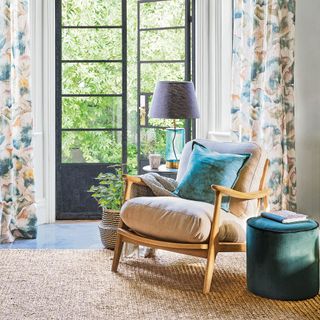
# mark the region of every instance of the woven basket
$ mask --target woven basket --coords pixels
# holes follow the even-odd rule
[[[111,210],[103,210],[102,215],[102,221],[99,225],[99,228],[101,240],[105,248],[114,250],[115,246],[117,233],[118,224],[119,226],[120,218],[119,211]]]

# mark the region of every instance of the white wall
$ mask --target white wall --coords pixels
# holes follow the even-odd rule
[[[215,1],[209,0],[202,0],[197,2],[196,9],[196,88],[198,101],[200,109],[200,118],[197,123],[197,137],[202,138],[210,138],[222,140],[229,139],[231,117],[230,110],[231,65],[232,59],[232,0],[219,0]]]
[[[296,25],[296,67],[295,71],[296,87],[296,140],[297,162],[297,192],[298,210],[302,212],[306,213],[320,221],[320,21],[317,16],[320,11],[320,0],[299,0],[295,2],[297,6]]]
[[[30,0],[31,51],[32,67],[31,73],[32,89],[32,99],[34,123],[34,133],[33,140],[34,152],[35,184],[38,224],[55,222],[55,115],[55,37],[54,21],[55,1],[49,0]]]
[[[44,159],[43,136],[43,94],[42,85],[43,81],[42,74],[43,63],[42,56],[42,39],[43,19],[42,2],[34,0],[30,2],[30,10],[31,54],[31,76],[32,88],[31,93],[33,116],[33,138],[34,156],[35,178],[35,197],[37,208],[38,223],[40,224],[45,222],[46,202],[45,198],[44,175]]]

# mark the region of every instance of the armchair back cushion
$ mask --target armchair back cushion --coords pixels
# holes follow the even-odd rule
[[[253,142],[243,143],[222,142],[198,139],[196,141],[204,146],[211,151],[222,153],[245,154],[252,154],[246,162],[239,175],[237,182],[234,187],[235,190],[243,192],[253,192],[259,190],[260,182],[261,180],[266,159],[266,154],[262,147]],[[249,217],[257,215],[257,200],[249,200],[251,201],[240,200],[232,198],[230,201],[229,211],[233,214],[239,217]],[[177,176],[177,181],[180,182],[185,175],[192,150],[192,140],[185,145],[180,161],[180,164]]]

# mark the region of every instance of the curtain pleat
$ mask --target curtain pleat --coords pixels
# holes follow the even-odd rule
[[[35,204],[34,185],[33,151],[32,144],[32,130],[33,126],[30,93],[30,76],[31,70],[30,61],[28,0],[0,0],[0,121],[0,185],[1,191],[0,195],[1,205],[0,209],[1,225],[0,242],[13,242],[17,237],[28,238],[35,238],[37,231],[37,221]]]
[[[232,84],[232,125],[233,139],[237,141],[255,141],[262,145],[266,150],[271,163],[268,183],[273,192],[270,198],[270,206],[271,210],[287,209],[296,210],[296,169],[294,115],[294,47],[295,25],[295,0],[234,0],[234,18]]]

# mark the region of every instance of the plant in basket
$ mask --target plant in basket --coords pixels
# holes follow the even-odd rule
[[[115,165],[107,167],[114,169],[114,172],[106,173],[101,173],[94,179],[98,181],[98,185],[94,185],[90,187],[89,191],[102,209],[102,221],[99,227],[102,242],[106,248],[110,249],[114,249],[116,239],[116,235],[117,229],[120,219],[119,212],[123,202],[124,198],[124,194],[123,165]]]

